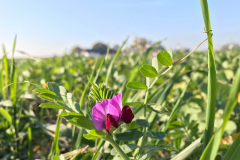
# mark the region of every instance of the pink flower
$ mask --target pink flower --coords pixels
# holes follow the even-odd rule
[[[113,126],[116,128],[118,128],[120,122],[122,121],[128,124],[131,122],[134,117],[132,111],[129,106],[126,106],[122,107],[122,93],[121,93],[116,96],[114,95],[112,99],[106,99],[104,100],[100,103],[98,103],[93,107],[92,112],[92,120],[94,125],[97,130],[102,130],[106,129],[109,134],[110,132],[111,126]]]

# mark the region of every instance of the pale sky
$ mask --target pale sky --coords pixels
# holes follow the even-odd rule
[[[41,57],[42,56],[48,56],[56,54],[60,55],[71,50],[74,46],[78,45],[82,48],[90,48],[95,42],[100,41],[106,43],[110,42],[110,45],[121,44],[127,36],[130,36],[129,45],[134,34],[152,41],[157,41],[166,38],[168,39],[162,43],[166,47],[171,46],[173,49],[179,46],[194,49],[200,42],[206,38],[206,34],[202,34],[204,25],[199,0],[100,0],[68,0],[39,0],[35,1],[29,0],[4,0],[0,2],[1,7],[0,12],[0,43],[5,45],[8,52],[11,52],[14,37],[17,33],[17,42],[16,49],[24,51],[33,56]],[[227,43],[240,43],[240,0],[209,0],[209,5],[211,21],[213,32],[213,41],[214,47],[218,47]],[[199,49],[206,49],[207,45],[205,44]],[[0,55],[3,54],[1,49]]]

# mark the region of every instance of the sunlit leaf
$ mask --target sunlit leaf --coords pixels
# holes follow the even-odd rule
[[[172,59],[169,53],[164,51],[160,51],[157,56],[157,58],[160,64],[161,63],[163,65],[167,66],[171,66],[172,64]]]

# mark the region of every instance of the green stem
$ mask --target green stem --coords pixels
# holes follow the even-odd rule
[[[145,140],[146,140],[146,134],[147,128],[144,127],[143,130],[144,134],[142,138],[140,140],[139,138],[138,144],[140,144],[140,147],[135,150],[134,155],[135,156],[136,156],[142,153],[143,148]],[[147,119],[146,115],[147,105],[147,101],[149,93],[149,91],[148,89],[145,96],[144,105],[144,119]]]
[[[17,115],[16,117],[17,113],[17,109],[15,104],[13,105],[14,109],[14,121],[13,121],[15,132],[16,140],[17,138],[18,140],[18,134],[17,121]],[[16,142],[16,146],[17,154],[19,153],[19,141],[17,140]]]
[[[124,160],[130,160],[128,157],[122,150],[119,146],[112,138],[113,137],[109,137],[105,139],[110,142],[110,143],[122,158]]]
[[[85,130],[86,129],[81,128],[81,129],[78,135],[77,140],[75,144],[75,149],[76,149],[80,148],[83,136],[83,134]]]
[[[203,148],[205,149],[213,134],[214,125],[215,113],[215,105],[216,85],[216,73],[215,64],[213,47],[212,36],[211,26],[207,0],[200,0],[201,7],[204,21],[207,35],[209,37],[208,42],[208,86],[208,95],[206,113],[206,124],[205,128],[203,144]]]
[[[147,90],[144,102],[144,119],[146,119],[147,105],[147,99],[149,94],[149,90]]]
[[[92,160],[95,160],[98,156],[101,149],[105,142],[102,138],[98,144],[97,149],[97,150],[92,158]]]
[[[154,85],[157,81],[158,79],[164,75],[169,71],[176,65],[178,64],[189,56],[201,46],[201,44],[202,44],[207,40],[211,38],[212,37],[208,37],[208,38],[201,42],[193,51],[189,53],[178,61],[170,66],[163,72],[162,73],[162,74],[155,79],[149,88],[146,94],[144,104],[147,104],[147,97],[149,93],[149,91]],[[140,140],[139,138],[138,144],[141,144],[140,148],[135,150],[134,154],[135,158],[140,152],[142,145],[142,143],[143,145],[146,139],[144,136],[145,136],[145,132],[144,135]],[[146,106],[148,105],[144,105],[144,116],[146,119]],[[157,114],[155,114],[153,118],[154,120]]]
[[[75,148],[75,141],[76,131],[76,127],[77,126],[73,125],[72,134],[72,143],[71,150],[74,150]]]
[[[32,134],[31,128],[31,124],[28,128],[28,160],[31,160],[32,158],[32,137],[31,132]]]

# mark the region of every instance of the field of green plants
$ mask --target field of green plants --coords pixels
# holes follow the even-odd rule
[[[0,61],[0,159],[5,160],[45,159],[62,160],[72,159],[81,160],[127,160],[131,159],[146,160],[215,160],[239,160],[240,132],[240,49],[221,50],[213,52],[211,28],[208,11],[204,0],[202,4],[207,36],[207,40],[203,41],[209,45],[208,51],[201,52],[197,51],[186,53],[180,50],[175,52],[170,49],[159,51],[155,48],[162,42],[157,42],[147,48],[140,48],[136,51],[132,51],[127,48],[123,48],[127,40],[125,40],[115,55],[110,56],[92,57],[77,56],[73,53],[68,53],[61,57],[57,57],[37,59],[20,59],[8,58],[10,54],[14,55],[17,44],[15,39],[12,49],[7,49],[3,46],[4,55]],[[195,42],[197,47],[200,42]],[[12,50],[8,54],[7,50]]]

